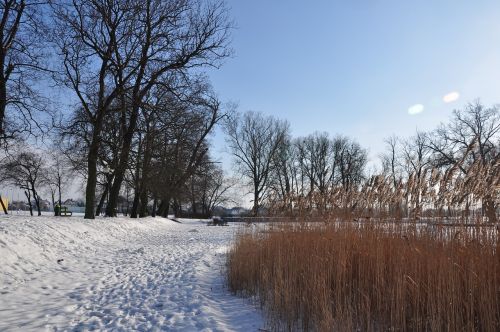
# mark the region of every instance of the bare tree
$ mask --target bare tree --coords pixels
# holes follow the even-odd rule
[[[44,175],[43,183],[48,187],[51,194],[52,204],[54,206],[56,202],[60,205],[62,204],[62,197],[65,187],[69,185],[72,181],[72,171],[70,165],[68,161],[62,153],[56,148],[53,148],[47,155],[51,157],[50,158],[46,166],[46,170],[43,175]]]
[[[402,155],[404,159],[404,166],[408,179],[406,186],[407,186],[407,196],[408,202],[412,203],[412,216],[417,219],[421,216],[423,200],[427,189],[426,176],[431,160],[431,151],[428,147],[428,140],[425,133],[417,131],[415,135],[402,142]]]
[[[309,186],[307,196],[309,200],[310,209],[314,203],[320,210],[324,210],[326,203],[324,199],[313,202],[313,197],[325,198],[330,185],[332,174],[332,145],[327,133],[314,133],[304,138],[299,138],[295,141],[298,153],[299,164],[301,169],[301,173],[305,176]]]
[[[193,216],[198,216],[207,217],[211,216],[215,207],[231,202],[231,199],[228,194],[230,189],[234,187],[236,183],[233,179],[225,178],[222,168],[215,163],[208,159],[199,168],[190,178],[186,184],[186,188],[190,201],[191,208]]]
[[[8,212],[7,207],[1,195],[0,196],[0,204],[5,215],[6,214],[7,216]],[[2,166],[4,165],[6,160],[6,156],[0,155],[0,165]],[[6,180],[4,177],[0,176],[0,183]]]
[[[45,177],[46,170],[44,160],[38,153],[27,151],[26,148],[18,146],[15,152],[6,159],[4,166],[5,171],[2,176],[2,181],[5,181],[23,190],[26,196],[29,206],[31,215],[33,215],[32,199],[34,200],[39,217],[41,215],[41,211],[39,191]]]
[[[189,75],[188,69],[209,66],[218,66],[222,60],[230,54],[228,45],[231,26],[227,16],[227,10],[222,0],[211,0],[202,2],[193,0],[180,1],[176,0],[164,1],[156,0],[134,1],[133,29],[135,33],[130,35],[130,43],[139,46],[134,49],[127,49],[133,55],[128,63],[124,63],[122,57],[114,57],[116,71],[115,75],[120,82],[124,82],[126,88],[130,93],[130,106],[123,110],[128,112],[128,125],[124,134],[124,140],[120,152],[120,156],[112,186],[110,190],[110,198],[106,210],[106,215],[113,217],[116,213],[116,202],[129,160],[130,150],[140,111],[145,99],[152,88],[158,84],[168,86],[169,78],[174,74]]]
[[[361,145],[352,139],[344,136],[337,136],[332,140],[333,158],[333,167],[331,179],[334,185],[340,184],[346,192],[358,186],[364,178],[364,171],[367,160],[367,151],[361,147]]]
[[[380,157],[382,164],[382,176],[389,178],[388,187],[383,191],[389,199],[391,205],[389,209],[397,214],[401,213],[401,206],[402,202],[399,194],[403,179],[402,170],[403,158],[400,150],[401,148],[401,141],[398,137],[393,135],[385,140],[386,151],[380,155]]]
[[[46,110],[44,100],[36,90],[36,84],[41,74],[48,71],[42,60],[48,55],[44,51],[44,45],[43,41],[44,29],[42,22],[43,12],[45,7],[43,1],[18,0],[5,0],[0,2],[0,126],[0,140],[17,137],[19,133],[33,133],[35,129],[42,129],[42,124],[36,113]]]
[[[229,54],[227,45],[230,26],[223,1],[170,0],[166,1],[154,0],[141,1],[135,0],[106,1],[102,0],[79,1],[57,6],[58,29],[57,42],[63,56],[63,82],[75,92],[91,126],[91,135],[87,158],[86,218],[94,218],[95,193],[97,182],[97,165],[104,119],[115,107],[122,115],[124,120],[121,143],[117,152],[119,156],[109,189],[109,199],[106,209],[107,216],[114,216],[120,189],[129,165],[129,158],[141,109],[151,89],[157,85],[169,86],[169,78],[176,75],[189,76],[188,69],[210,65],[216,66]]]
[[[270,197],[275,208],[290,212],[293,210],[293,205],[292,198],[300,193],[301,188],[300,183],[299,176],[301,168],[299,167],[300,163],[299,152],[296,144],[291,138],[289,134],[287,134],[284,140],[280,145],[277,152],[274,157],[272,164],[273,172],[270,187],[272,191],[271,197]]]
[[[151,163],[149,176],[156,179],[152,188],[153,196],[157,197],[160,201],[157,213],[162,216],[167,216],[172,199],[182,201],[177,199],[181,189],[192,175],[196,172],[205,159],[209,148],[207,139],[212,130],[225,116],[220,103],[217,98],[210,94],[203,93],[197,98],[190,98],[178,101],[174,107],[171,103],[170,112],[162,112],[161,123],[159,130],[162,134],[157,137],[159,143],[153,153],[155,162]]]
[[[257,215],[261,206],[262,201],[268,192],[272,169],[272,162],[288,134],[289,126],[287,122],[264,116],[260,113],[252,112],[246,112],[241,116],[233,115],[227,122],[226,129],[229,147],[234,157],[236,165],[241,173],[248,179],[253,190],[253,214]]]
[[[497,169],[500,158],[500,114],[498,106],[487,108],[478,101],[469,104],[462,110],[454,110],[450,123],[442,125],[430,135],[426,146],[434,153],[433,162],[436,167],[459,170],[464,176],[468,176],[475,171],[477,175],[474,180],[477,184],[482,183],[482,190],[475,193],[482,199],[483,209],[490,222],[497,222],[496,210],[498,202],[494,181],[498,181]]]
[[[118,41],[127,42],[118,34],[128,30],[123,27],[125,19],[122,8],[129,8],[125,1],[108,1],[92,0],[90,1],[74,1],[70,4],[64,3],[55,8],[56,15],[55,42],[58,46],[61,53],[63,67],[58,81],[74,91],[79,101],[77,111],[82,115],[77,118],[87,121],[83,124],[89,132],[86,156],[86,175],[87,179],[86,194],[85,218],[93,219],[95,215],[95,202],[97,179],[97,167],[99,150],[101,143],[101,135],[105,117],[117,95],[124,89],[116,83],[111,71],[113,54],[118,50]]]
[[[382,166],[384,173],[388,173],[391,179],[392,185],[396,188],[398,184],[398,181],[401,176],[400,172],[399,147],[400,142],[398,137],[394,136],[390,136],[389,138],[385,139],[386,152],[381,155]]]

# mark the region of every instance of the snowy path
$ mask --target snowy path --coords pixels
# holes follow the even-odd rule
[[[55,220],[49,217],[33,218],[14,216],[0,218],[0,331],[54,330],[183,331],[256,331],[264,326],[259,312],[245,300],[230,295],[224,287],[221,272],[225,251],[231,240],[236,227],[208,227],[199,222],[176,223],[170,220],[149,218],[140,220],[132,220],[124,218],[87,221],[77,217]]]

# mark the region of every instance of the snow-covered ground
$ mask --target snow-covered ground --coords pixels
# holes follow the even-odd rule
[[[265,326],[260,311],[246,300],[231,295],[225,288],[222,273],[225,253],[232,240],[237,226],[221,227],[209,227],[199,221],[184,220],[180,223],[160,218],[131,219],[121,218],[86,220],[80,217],[62,218],[13,215],[0,217],[0,331],[60,330],[175,331],[256,331]]]

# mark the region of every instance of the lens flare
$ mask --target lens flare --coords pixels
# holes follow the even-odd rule
[[[454,91],[447,94],[443,97],[443,101],[446,103],[450,103],[455,101],[459,99],[460,95],[458,92]]]
[[[423,112],[424,108],[425,107],[421,104],[416,104],[412,106],[408,109],[408,114],[413,115],[419,114],[419,113]]]

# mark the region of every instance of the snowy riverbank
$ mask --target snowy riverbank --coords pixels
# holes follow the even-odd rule
[[[125,218],[86,220],[80,217],[63,218],[15,216],[1,216],[0,224],[0,331],[33,330],[128,330],[207,331],[255,331],[264,326],[260,312],[245,300],[230,295],[224,287],[221,272],[225,250],[232,240],[237,226],[221,227],[208,227],[200,221],[186,221],[180,223],[160,218],[131,219]]]

